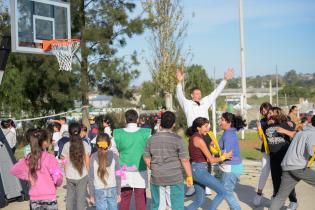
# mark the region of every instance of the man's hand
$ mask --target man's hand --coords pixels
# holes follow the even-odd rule
[[[231,80],[234,74],[234,69],[232,68],[228,68],[226,72],[224,74],[224,80],[229,81],[227,80]]]
[[[182,82],[184,79],[184,74],[181,69],[177,69],[176,72],[176,76],[178,83]]]

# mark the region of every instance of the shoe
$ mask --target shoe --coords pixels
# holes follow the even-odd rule
[[[189,197],[190,196],[191,196],[195,193],[195,189],[194,186],[192,186],[188,188],[185,195]]]
[[[256,195],[253,200],[253,204],[256,206],[260,206],[262,201],[263,196],[261,195],[256,194]]]
[[[298,206],[299,205],[295,202],[290,202],[289,207],[288,205],[287,210],[296,210]]]
[[[205,194],[207,195],[211,195],[212,193],[211,189],[207,187],[205,189]]]

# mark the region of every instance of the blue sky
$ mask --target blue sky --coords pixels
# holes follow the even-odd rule
[[[244,0],[244,26],[245,52],[246,72],[247,76],[274,74],[276,64],[280,74],[286,72],[291,69],[304,73],[315,73],[315,0]],[[186,50],[190,48],[193,54],[191,64],[199,64],[205,67],[210,78],[213,77],[213,70],[215,65],[217,79],[223,77],[223,73],[227,67],[234,67],[237,76],[240,76],[239,29],[239,0],[183,0],[185,17],[189,24],[185,41],[185,46]],[[148,57],[150,54],[149,44],[146,40],[150,35],[148,31],[142,35],[134,37],[128,41],[128,45],[120,51],[119,55],[125,55],[129,54],[134,50],[138,50],[140,63],[139,69],[142,75],[132,84],[140,85],[143,81],[151,79],[151,75],[144,61],[144,57]]]

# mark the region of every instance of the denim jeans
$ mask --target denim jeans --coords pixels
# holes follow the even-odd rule
[[[117,202],[117,191],[116,187],[112,187],[114,188],[96,189],[95,192],[96,206],[96,210],[116,210],[118,209]]]
[[[226,199],[228,203],[231,210],[241,210],[241,208],[236,197],[235,198],[234,191],[236,183],[239,181],[239,176],[234,173],[230,172],[223,172],[221,179],[221,181],[227,194],[226,195]]]
[[[208,172],[208,167],[207,163],[194,163],[193,161],[192,166],[192,173],[194,181],[195,191],[195,200],[185,209],[190,210],[194,210],[198,208],[204,203],[205,197],[205,187],[209,187],[217,193],[216,197],[213,199],[209,207],[208,206],[208,210],[213,210],[217,209],[217,208],[225,197],[226,195],[223,185],[221,184],[219,180],[218,180]]]

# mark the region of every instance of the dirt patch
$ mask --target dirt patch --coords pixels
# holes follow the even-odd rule
[[[244,149],[249,149],[260,150],[261,146],[261,142],[258,140],[239,140],[239,142],[241,150]]]

